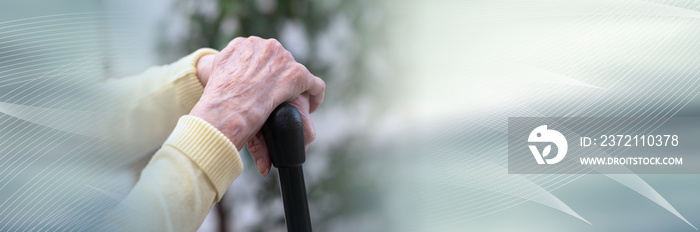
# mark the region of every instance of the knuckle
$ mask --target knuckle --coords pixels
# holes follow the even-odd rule
[[[276,56],[281,53],[285,54],[281,52],[284,50],[280,43],[277,40],[273,39],[266,39],[260,41],[262,46],[263,47],[266,54],[274,55]]]
[[[299,63],[294,63],[292,66],[292,72],[293,74],[296,78],[301,80],[301,77],[305,76],[306,68],[305,66]]]
[[[269,39],[267,40],[266,41],[266,46],[267,46],[272,49],[277,51],[284,50],[286,51],[283,47],[280,42],[275,39]]]
[[[240,43],[246,40],[246,38],[242,37],[237,37],[233,39],[230,43],[231,44],[235,44]]]
[[[272,45],[281,45],[279,41],[274,38],[269,38],[271,39],[267,39],[267,42]]]
[[[296,63],[292,63],[287,69],[286,73],[288,74],[282,77],[284,82],[291,86],[298,86],[302,84],[303,82],[303,70],[305,69],[302,64]]]
[[[258,150],[258,147],[255,141],[252,140],[247,142],[248,150],[251,154],[256,154]]]
[[[292,54],[287,50],[282,48],[282,53],[285,58],[286,59],[292,61],[294,61],[294,58]]]
[[[265,45],[266,44],[265,41],[267,40],[257,36],[252,36],[250,37],[249,37],[251,41],[251,43],[253,43]]]

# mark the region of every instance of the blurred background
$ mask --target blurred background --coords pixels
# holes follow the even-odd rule
[[[402,48],[398,61],[401,81],[412,94],[404,94],[400,112],[413,112],[413,121],[420,123],[415,138],[406,138],[402,144],[405,152],[396,154],[395,177],[401,185],[386,192],[387,198],[396,202],[391,209],[403,223],[394,224],[399,230],[436,231],[695,231],[700,221],[700,176],[696,174],[590,174],[586,175],[508,174],[508,117],[700,117],[700,42],[700,5],[698,1],[672,0],[550,0],[539,1],[475,0],[470,1],[405,1],[391,8],[396,14],[390,37],[393,46]],[[640,125],[638,129],[654,133],[658,125]],[[700,140],[698,136],[686,138],[691,144]]]

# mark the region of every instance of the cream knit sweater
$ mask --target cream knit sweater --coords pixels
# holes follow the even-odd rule
[[[106,217],[105,224],[107,228],[122,231],[196,231],[215,202],[219,200],[233,181],[244,169],[236,147],[217,129],[202,119],[187,115],[202,95],[203,87],[197,78],[195,65],[200,57],[218,52],[211,49],[201,49],[172,64],[153,68],[134,78],[140,79],[139,86],[134,87],[135,91],[142,95],[137,98],[139,102],[135,104],[144,109],[134,109],[142,114],[162,114],[167,116],[157,118],[180,117],[172,133],[143,170],[139,179],[135,186],[121,203]]]

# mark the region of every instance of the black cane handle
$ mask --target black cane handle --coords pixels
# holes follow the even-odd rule
[[[281,103],[271,114],[265,123],[262,129],[265,140],[267,144],[268,150],[273,166],[277,167],[278,171],[287,227],[289,232],[311,232],[311,227],[302,165],[305,161],[305,149],[302,117],[298,110],[288,103]]]

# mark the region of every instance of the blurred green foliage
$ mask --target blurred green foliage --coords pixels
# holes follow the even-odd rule
[[[291,0],[285,1],[269,0],[175,0],[174,13],[183,16],[186,23],[185,28],[178,28],[179,32],[174,34],[165,31],[173,29],[170,21],[163,21],[159,50],[164,61],[171,61],[202,47],[221,49],[230,41],[237,37],[257,36],[265,38],[280,38],[285,26],[290,23],[301,25],[303,36],[308,47],[308,55],[300,56],[290,49],[297,60],[307,66],[311,72],[328,82],[342,87],[335,90],[334,94],[328,94],[326,101],[351,101],[360,95],[373,94],[381,94],[376,87],[387,83],[381,81],[387,78],[377,78],[378,72],[374,66],[387,66],[375,55],[383,52],[386,43],[384,35],[386,18],[383,1],[363,0]],[[329,59],[329,53],[338,53],[343,56],[342,60]],[[349,78],[353,80],[335,80]]]

